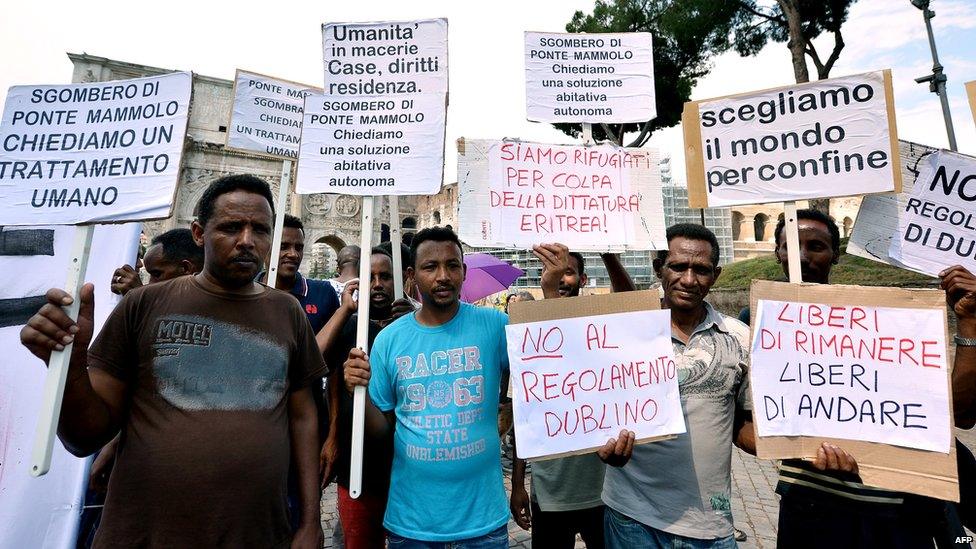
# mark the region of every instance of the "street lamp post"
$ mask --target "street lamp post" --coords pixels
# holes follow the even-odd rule
[[[922,11],[926,26],[933,62],[932,74],[914,79],[918,83],[929,82],[929,90],[939,96],[951,151],[957,151],[957,147],[946,88],[947,77],[944,73],[943,67],[939,61],[931,21],[936,13],[929,8],[930,0],[910,0],[915,7]]]

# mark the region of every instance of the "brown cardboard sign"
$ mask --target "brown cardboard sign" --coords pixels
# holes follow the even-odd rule
[[[901,177],[890,70],[884,70],[802,84],[685,103],[682,118],[690,206],[694,208],[717,207],[790,201],[901,191]]]
[[[540,460],[594,452],[623,429],[635,431],[638,443],[669,439],[685,430],[671,340],[670,315],[660,309],[660,298],[655,290],[513,303],[510,312],[510,323],[507,328],[511,375],[510,394],[512,398],[519,457],[530,460]]]
[[[945,299],[943,291],[834,285],[802,284],[754,280],[750,291],[754,354],[750,375],[757,432],[756,444],[758,457],[767,459],[814,458],[823,441],[847,450],[857,460],[860,476],[866,485],[953,501],[959,501],[958,476],[952,430],[950,371],[945,345],[948,334],[945,317]],[[779,397],[768,389],[778,390],[801,383],[808,405],[787,396],[781,406]],[[886,319],[905,318],[904,309],[917,309],[918,329],[914,332],[889,323]],[[936,395],[931,406],[906,404],[905,393],[923,393]],[[847,433],[849,437],[811,436],[757,436],[764,427],[767,433],[827,433]],[[787,430],[768,420],[783,418],[776,406],[804,430]],[[779,350],[792,356],[790,364],[766,367]],[[901,381],[922,374],[928,385],[900,386],[892,381]],[[790,323],[794,331],[782,333],[782,345],[774,328],[777,323]],[[759,314],[769,314],[771,303],[776,303],[775,321],[757,319]],[[922,348],[902,343],[928,338]],[[877,415],[887,407],[892,412],[897,405],[901,414]],[[827,337],[834,333],[843,334],[844,341]],[[912,396],[910,402],[923,402],[926,398]],[[832,361],[827,358],[832,352],[842,358]],[[822,362],[810,360],[811,355],[824,357]],[[917,449],[939,447],[948,452]],[[760,299],[766,304],[765,312],[760,313]],[[926,410],[925,415],[913,415],[921,409]],[[897,331],[898,337],[883,337]],[[842,399],[847,407],[842,413]]]
[[[973,115],[974,123],[976,123],[976,81],[973,81],[965,83],[965,88],[971,110]]]

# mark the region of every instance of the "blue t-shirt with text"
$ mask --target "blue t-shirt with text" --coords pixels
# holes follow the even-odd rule
[[[509,512],[502,478],[497,418],[501,372],[508,369],[505,329],[507,316],[495,310],[462,303],[456,317],[441,326],[431,327],[420,325],[412,314],[403,317],[380,332],[370,353],[372,375],[368,392],[375,405],[384,412],[395,410],[394,458],[389,496],[384,525],[391,532],[406,538],[437,542],[465,539],[484,535],[507,523]]]

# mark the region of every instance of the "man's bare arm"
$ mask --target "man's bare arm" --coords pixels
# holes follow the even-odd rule
[[[976,338],[976,277],[962,266],[953,266],[940,273],[941,285],[946,292],[947,302],[957,316],[957,335],[962,338]],[[976,425],[976,346],[957,345],[954,366],[952,373],[953,408],[956,425],[961,428],[969,429]]]
[[[326,355],[337,340],[349,318],[357,311],[358,304],[352,298],[353,292],[358,289],[358,278],[346,283],[340,296],[340,306],[325,325],[316,335],[316,342],[322,355]]]
[[[320,517],[320,503],[321,495],[318,479],[318,458],[320,446],[318,431],[318,423],[317,410],[310,387],[305,387],[290,394],[288,400],[288,415],[292,461],[297,471],[300,506],[300,517],[299,528],[295,535],[296,539],[320,540],[322,536]]]
[[[616,253],[602,253],[601,257],[606,268],[611,285],[611,289],[612,293],[634,291],[636,287],[628,272],[620,260],[620,255]]]
[[[737,409],[734,421],[734,436],[733,441],[735,445],[744,451],[752,455],[756,455],[755,432],[755,428],[752,417],[752,413],[749,411]]]

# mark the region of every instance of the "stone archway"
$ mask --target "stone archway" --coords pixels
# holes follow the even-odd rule
[[[768,223],[769,217],[766,213],[757,213],[754,218],[754,236],[756,242],[762,242],[766,240],[766,228]]]
[[[736,241],[742,240],[741,239],[742,226],[745,220],[744,216],[741,212],[737,211],[732,211],[732,226],[733,240]]]
[[[331,278],[336,271],[336,266],[338,253],[346,244],[342,239],[334,235],[329,235],[318,238],[311,246],[310,249],[306,254],[306,262],[308,266],[308,274],[309,278],[324,279]]]

